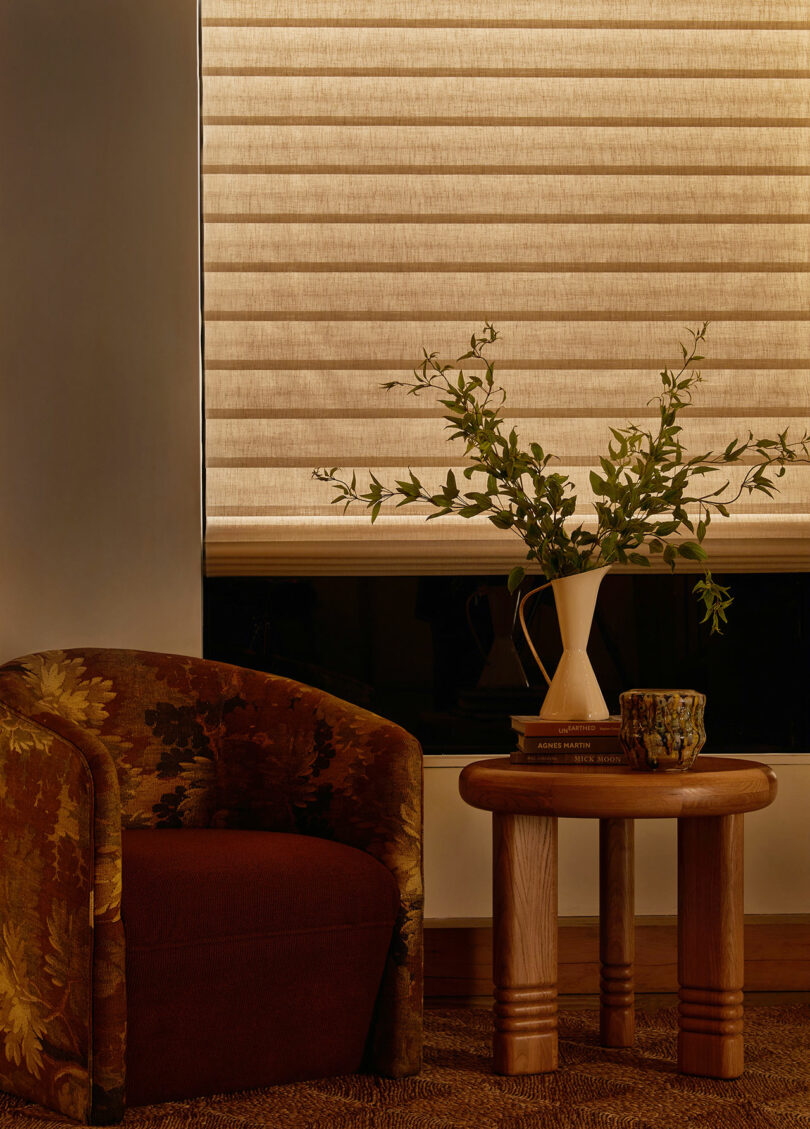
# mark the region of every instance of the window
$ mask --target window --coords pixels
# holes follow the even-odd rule
[[[608,436],[607,424],[649,416],[661,366],[675,364],[684,326],[711,320],[703,385],[685,439],[692,450],[725,443],[733,434],[805,427],[810,403],[808,309],[810,90],[806,12],[799,3],[745,2],[674,2],[650,3],[558,0],[408,0],[203,0],[204,221],[208,572],[218,574],[495,572],[522,559],[517,541],[483,521],[425,521],[411,506],[370,525],[365,512],[341,516],[327,487],[309,477],[316,464],[372,469],[391,480],[411,465],[424,480],[440,480],[459,457],[444,438],[439,405],[378,387],[411,371],[423,345],[454,358],[487,318],[502,334],[493,352],[522,439],[541,439],[588,499],[588,472]],[[715,568],[798,569],[810,566],[810,470],[793,468],[774,502],[755,493],[732,520],[712,526]]]

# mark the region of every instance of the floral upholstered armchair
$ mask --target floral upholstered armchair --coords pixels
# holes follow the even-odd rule
[[[342,853],[361,869],[375,868],[372,881],[388,883],[390,918],[369,1003],[371,1021],[363,1042],[363,1067],[393,1077],[417,1072],[421,1056],[422,877],[421,872],[421,753],[418,743],[399,727],[325,693],[283,678],[200,659],[145,652],[83,649],[32,654],[0,668],[0,1088],[85,1122],[110,1123],[121,1119],[128,1090],[127,1008],[134,1000],[135,949],[130,956],[126,864],[122,910],[122,841],[187,847],[199,835],[215,831],[217,847],[231,841],[219,834],[235,829],[252,847],[275,838],[288,852],[302,845]],[[329,884],[338,881],[343,855],[329,863]],[[167,929],[180,927],[181,908],[169,908]],[[160,951],[170,952],[187,941],[169,938]],[[156,836],[150,832],[171,829],[177,834]],[[267,1040],[273,1040],[273,1023],[268,1019]],[[327,923],[336,937],[343,925]]]

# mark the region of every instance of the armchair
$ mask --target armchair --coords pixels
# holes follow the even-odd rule
[[[200,659],[145,652],[86,649],[36,653],[0,666],[0,1088],[89,1123],[120,1121],[125,1104],[200,1093],[209,1055],[217,1089],[240,1088],[360,1068],[394,1077],[416,1073],[421,1061],[421,754],[418,743],[398,726],[320,691],[280,677]],[[268,1048],[251,1067],[229,1053],[250,1038]],[[201,1020],[182,1014],[189,1000],[199,1002]],[[290,936],[290,916],[299,913],[304,925]],[[312,1064],[301,1060],[309,1043],[317,1044]],[[195,930],[211,948],[199,956]],[[167,1071],[159,1062],[177,1052],[177,1062]],[[231,989],[248,997],[232,1006]],[[262,891],[263,858],[270,872]],[[238,1015],[240,1031],[226,1030]]]

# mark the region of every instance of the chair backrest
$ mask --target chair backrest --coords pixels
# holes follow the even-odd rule
[[[195,658],[146,652],[89,648],[32,654],[0,667],[0,700],[9,692],[30,717],[52,715],[81,730],[83,740],[99,740],[106,746],[116,766],[121,794],[122,825],[126,828],[165,827],[209,827],[216,804],[217,752],[225,717],[235,700],[227,698],[227,673],[235,668]]]

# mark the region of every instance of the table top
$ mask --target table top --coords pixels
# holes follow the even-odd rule
[[[777,782],[771,768],[758,762],[726,757],[699,756],[693,767],[685,772],[641,772],[625,766],[559,765],[535,765],[513,764],[503,758],[481,760],[467,765],[461,773],[459,787],[462,798],[471,806],[495,812],[593,818],[671,818],[726,815],[753,811],[768,806],[776,796]]]

